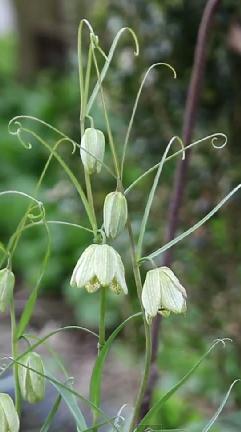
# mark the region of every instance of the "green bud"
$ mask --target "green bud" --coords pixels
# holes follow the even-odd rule
[[[3,268],[5,269],[0,270],[0,312],[4,312],[6,308],[9,304],[11,300],[13,295],[13,291],[15,280],[14,274],[7,268]]]
[[[9,395],[4,393],[0,393],[0,431],[3,432],[19,432],[20,425],[19,422],[19,418],[13,402],[13,401]]]
[[[105,149],[105,137],[102,131],[94,128],[87,128],[85,131],[81,140],[81,149],[80,151],[82,163],[89,174],[98,173],[101,171],[102,166],[101,162],[103,162]]]
[[[21,363],[26,366],[18,365],[18,375],[20,388],[23,399],[33,404],[38,402],[44,399],[45,393],[45,378],[32,370],[28,369],[29,368],[33,369],[39,373],[44,374],[44,368],[42,360],[39,354],[34,352],[30,352],[21,359]]]
[[[108,194],[105,199],[104,206],[104,226],[107,237],[111,237],[113,238],[117,237],[124,228],[127,220],[128,211],[127,208],[127,201],[124,195],[120,192],[116,191]]]

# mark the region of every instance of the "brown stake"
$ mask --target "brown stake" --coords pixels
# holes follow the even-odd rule
[[[221,0],[208,0],[204,10],[199,28],[195,50],[192,74],[188,90],[185,108],[183,126],[183,141],[185,146],[190,144],[195,124],[203,81],[206,62],[206,54],[208,38],[212,25],[214,16],[217,8]],[[178,225],[180,212],[186,181],[186,176],[190,160],[191,150],[188,150],[184,161],[180,161],[177,167],[169,210],[168,225],[165,237],[166,243],[174,238]],[[161,323],[161,316],[159,316],[153,321],[152,338],[152,362],[150,376],[141,409],[140,418],[143,418],[145,414],[149,411],[153,392],[156,383],[158,379],[158,371],[156,366],[156,362],[158,351],[160,325]],[[173,249],[169,248],[164,255],[163,260],[163,265],[170,266],[173,258]]]

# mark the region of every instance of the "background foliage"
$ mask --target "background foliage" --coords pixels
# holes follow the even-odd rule
[[[117,143],[121,144],[138,86],[144,72],[152,62],[163,61],[171,63],[177,71],[178,79],[174,82],[167,71],[156,69],[150,76],[144,90],[134,124],[125,172],[125,185],[129,183],[160,158],[171,135],[181,135],[184,105],[192,66],[197,31],[205,1],[184,1],[104,0],[89,3],[63,2],[65,15],[52,16],[45,1],[46,15],[59,24],[61,38],[58,44],[48,45],[44,38],[33,46],[28,60],[23,52],[23,33],[29,31],[27,20],[23,21],[18,4],[15,9],[19,31],[6,34],[0,37],[0,84],[1,88],[0,119],[1,165],[0,175],[1,189],[18,189],[31,194],[46,159],[46,152],[35,144],[29,152],[20,147],[15,138],[8,134],[7,124],[12,117],[19,114],[27,114],[46,120],[79,141],[79,102],[76,48],[75,44],[78,20],[85,16],[92,22],[106,52],[114,35],[119,28],[126,25],[133,27],[139,37],[141,54],[138,58],[133,58],[133,50],[127,36],[121,44],[104,85]],[[236,197],[207,224],[175,248],[175,270],[181,277],[188,290],[189,302],[188,314],[183,318],[173,317],[163,323],[159,359],[161,378],[155,396],[167,389],[189,369],[214,338],[227,335],[233,339],[232,347],[216,352],[183,390],[168,402],[156,422],[168,428],[189,426],[188,430],[198,430],[199,424],[212,413],[233,379],[240,377],[241,333],[240,297],[241,267],[240,224],[240,195]],[[238,1],[225,0],[216,15],[209,46],[207,68],[195,134],[196,139],[218,131],[228,134],[228,145],[224,150],[216,151],[205,144],[194,150],[182,214],[180,230],[191,225],[205,214],[235,185],[241,180],[240,168],[241,96],[241,7]],[[73,309],[72,321],[96,328],[98,296],[89,297],[83,292],[74,293],[69,287],[69,280],[74,262],[90,239],[88,233],[74,231],[70,228],[52,227],[51,231],[53,240],[51,257],[42,287],[42,295],[46,298],[61,298],[62,303]],[[87,224],[83,210],[72,187],[57,164],[53,161],[40,193],[40,199],[46,203],[48,218]],[[30,289],[35,281],[46,245],[43,229],[39,227],[25,234],[16,252],[14,264],[20,294]],[[176,161],[165,166],[158,192],[158,201],[152,211],[147,236],[146,249],[151,252],[162,243],[167,217],[167,207]],[[21,199],[2,198],[0,205],[0,238],[3,243],[7,242],[26,206]],[[241,388],[238,384],[232,394],[226,416],[214,430],[229,432],[239,431],[241,424]],[[111,296],[107,315],[109,327],[113,327],[130,312],[136,310],[135,293],[131,291],[132,281],[129,277],[131,305]],[[129,198],[136,233],[152,178],[146,178]],[[95,189],[100,221],[104,197],[115,185],[104,171],[100,182],[96,182]],[[71,148],[63,146],[61,152],[78,175],[82,176],[79,155],[71,155]],[[138,336],[136,353],[126,347],[125,356],[140,357],[141,347],[141,331],[137,328],[131,338]],[[34,129],[51,142],[56,138],[46,129],[35,124]],[[95,108],[96,126],[104,128],[103,117],[98,103]],[[118,245],[128,269],[128,256],[123,238]],[[32,39],[40,30],[32,26]]]

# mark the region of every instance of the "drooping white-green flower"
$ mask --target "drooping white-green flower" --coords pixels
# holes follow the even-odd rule
[[[186,291],[172,271],[172,270],[167,267],[161,267],[148,271],[147,273],[142,292],[142,303],[145,310],[146,318],[148,322],[159,313],[165,316],[169,315],[170,312],[177,313],[182,313],[186,311]]]
[[[82,163],[89,174],[98,173],[101,171],[102,166],[101,162],[103,162],[105,149],[105,137],[102,131],[99,130],[92,127],[93,128],[87,128],[84,133],[81,140],[81,147],[80,151]]]
[[[7,306],[9,305],[13,295],[13,290],[15,282],[15,278],[14,275],[10,269],[6,268],[5,268],[1,270],[0,271],[0,312],[4,312]]]
[[[103,245],[92,244],[83,252],[78,261],[73,272],[70,284],[71,286],[80,288],[85,287],[88,292],[92,293],[96,291],[101,287],[110,287],[111,290],[117,294],[122,293],[127,294],[128,291],[125,279],[125,273],[123,264],[120,255],[110,246],[105,244]]]
[[[45,379],[42,375],[44,374],[44,366],[40,355],[35,352],[30,352],[25,355],[21,360],[21,365],[18,366],[18,376],[20,388],[23,399],[27,401],[32,404],[36,403],[44,399],[45,393]],[[36,372],[32,371],[33,368]],[[39,374],[35,372],[41,373]]]
[[[105,199],[104,206],[103,214],[104,218],[104,226],[107,237],[115,238],[124,228],[127,221],[127,201],[125,197],[121,192],[116,191],[108,194]]]
[[[13,402],[13,401],[9,395],[4,393],[0,393],[0,431],[3,432],[19,432],[20,425],[19,422],[19,418]]]

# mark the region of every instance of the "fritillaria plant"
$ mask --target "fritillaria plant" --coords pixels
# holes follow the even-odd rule
[[[211,211],[199,222],[160,248],[145,256],[145,232],[155,194],[164,165],[170,160],[181,156],[184,160],[186,150],[199,144],[210,142],[216,148],[222,148],[227,142],[226,136],[221,133],[215,133],[194,142],[185,147],[180,137],[171,137],[160,160],[128,186],[124,184],[123,177],[130,136],[136,111],[147,76],[153,68],[164,67],[176,78],[176,72],[168,63],[157,63],[149,67],[145,74],[138,91],[125,137],[120,137],[123,144],[121,157],[118,155],[107,108],[103,83],[120,38],[125,33],[129,33],[135,44],[134,56],[140,54],[136,35],[131,28],[122,28],[117,34],[107,55],[102,48],[98,37],[87,20],[81,20],[78,33],[78,50],[80,93],[80,144],[43,120],[30,116],[19,115],[9,122],[9,132],[17,137],[21,144],[27,149],[32,149],[32,143],[40,143],[50,154],[32,196],[17,190],[0,192],[0,196],[6,195],[19,196],[30,201],[29,205],[7,245],[0,244],[2,255],[0,275],[0,312],[10,309],[12,332],[12,355],[7,366],[2,367],[0,376],[8,369],[13,368],[15,387],[15,402],[6,394],[0,393],[0,420],[1,432],[18,432],[20,427],[22,399],[32,403],[37,403],[45,397],[45,381],[49,382],[56,388],[59,395],[41,428],[41,432],[48,431],[63,398],[69,408],[79,432],[90,430],[97,432],[101,425],[108,424],[108,430],[127,431],[150,426],[153,416],[172,395],[195,371],[199,365],[220,341],[215,341],[208,351],[184,378],[179,382],[165,395],[154,404],[144,418],[140,418],[140,408],[144,395],[149,375],[152,349],[151,338],[151,328],[153,320],[159,312],[166,318],[171,312],[180,314],[187,313],[188,296],[181,282],[182,275],[175,275],[172,269],[165,267],[157,267],[155,259],[168,249],[184,239],[208,220],[241,186],[235,188]],[[89,232],[90,236],[90,244],[82,253],[77,263],[73,262],[73,272],[70,276],[70,285],[72,290],[86,289],[86,295],[96,295],[96,291],[100,292],[99,319],[99,334],[80,326],[68,326],[54,331],[36,341],[26,331],[34,310],[50,253],[50,227],[54,223]],[[121,410],[111,419],[101,408],[101,381],[104,364],[112,343],[124,327],[137,319],[142,320],[145,333],[145,356],[142,375],[130,418],[124,420]],[[97,338],[96,362],[93,368],[88,399],[75,390],[67,374],[63,383],[50,374],[36,350],[53,335],[60,332],[74,329],[88,332]],[[39,224],[43,225],[47,240],[47,247],[40,273],[17,323],[14,304],[14,254],[23,232]],[[46,206],[38,199],[39,190],[52,159],[56,159],[76,189],[85,210],[89,223],[88,227],[65,221],[52,221],[48,219]],[[130,252],[132,269],[136,287],[136,295],[139,302],[139,312],[125,319],[106,340],[105,330],[105,316],[107,305],[106,298],[111,290],[116,294],[124,294],[128,296],[128,284],[122,259],[119,252],[110,245],[112,239],[122,235],[125,229],[128,235],[128,248]],[[129,192],[151,173],[155,173],[152,187],[148,196],[143,198],[146,202],[137,241],[133,233],[132,216],[128,209]],[[96,182],[100,182],[103,168],[115,179],[116,189],[107,193],[103,205],[103,217],[99,218],[96,212],[94,189]],[[84,187],[59,152],[59,146],[64,142],[73,145],[73,155],[79,162],[79,166],[83,168],[85,183]],[[57,137],[55,144],[51,145],[35,132],[24,126],[24,120],[38,122]],[[107,133],[96,128],[91,111],[98,95],[101,100]],[[93,411],[93,423],[87,426],[86,420],[78,404],[81,399]],[[88,52],[86,65],[84,61],[82,36],[84,26],[88,32]],[[203,431],[208,432],[221,410],[231,390],[231,386],[223,403]],[[112,168],[105,163],[105,148],[109,146],[113,161]],[[20,350],[20,339],[28,343],[25,351]],[[104,66],[100,68],[97,53],[103,58]],[[178,144],[180,148],[169,154],[174,144]],[[90,89],[93,76],[97,79],[94,88]],[[141,265],[146,274],[142,280],[140,269]]]

